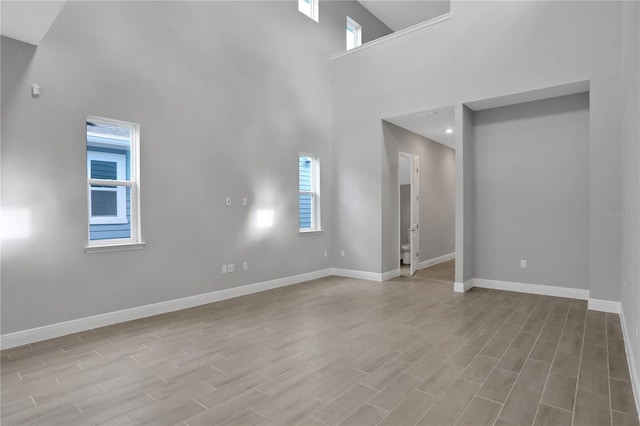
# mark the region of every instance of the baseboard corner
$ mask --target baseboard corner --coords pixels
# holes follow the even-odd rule
[[[463,283],[459,282],[454,282],[454,292],[460,293],[464,293],[471,289],[474,286],[473,279],[470,279]]]
[[[588,301],[588,309],[590,310],[603,312],[620,314],[622,309],[621,302],[617,301],[612,301],[604,300],[589,298]]]
[[[381,277],[381,281],[386,281],[400,276],[401,274],[401,270],[399,269],[395,269],[397,270],[393,270],[382,273]]]

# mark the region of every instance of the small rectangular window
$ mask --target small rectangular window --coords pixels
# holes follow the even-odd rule
[[[300,154],[298,167],[299,171],[299,228],[300,232],[318,231],[321,230],[320,217],[320,202],[319,179],[319,161],[317,157],[307,154]]]
[[[361,26],[355,21],[349,17],[347,17],[346,34],[346,50],[349,50],[359,46],[362,44],[362,30]]]
[[[139,139],[139,128],[137,124],[89,116],[86,123],[86,159],[88,202],[88,247],[95,246],[140,243],[139,205],[139,181],[138,177],[139,167],[138,151]]]
[[[319,23],[319,0],[298,0],[298,8],[301,13],[303,13],[315,21]]]

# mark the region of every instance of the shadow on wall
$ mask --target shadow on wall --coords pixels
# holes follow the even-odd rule
[[[420,1],[394,0],[360,0],[359,3],[361,4],[386,25],[395,32],[402,30],[437,17],[450,12],[451,8],[451,2],[447,0]]]
[[[12,105],[16,96],[20,90],[31,86],[32,82],[25,82],[25,76],[29,75],[28,71],[30,67],[36,51],[36,46],[30,44],[7,38],[3,36],[1,39],[1,49],[12,58],[10,66],[2,66],[2,81],[18,81],[25,84],[2,84],[3,100],[6,99],[7,105]]]

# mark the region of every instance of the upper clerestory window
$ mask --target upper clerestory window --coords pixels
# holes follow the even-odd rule
[[[298,7],[299,11],[303,13],[315,21],[319,23],[319,0],[298,0]]]
[[[362,44],[362,29],[361,25],[349,17],[347,17],[346,32],[346,51],[357,47]]]

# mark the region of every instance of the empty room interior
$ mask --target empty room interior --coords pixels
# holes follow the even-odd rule
[[[352,425],[639,426],[640,388],[640,1],[407,1],[403,0],[125,1],[1,1],[1,63],[0,422],[4,425]]]

